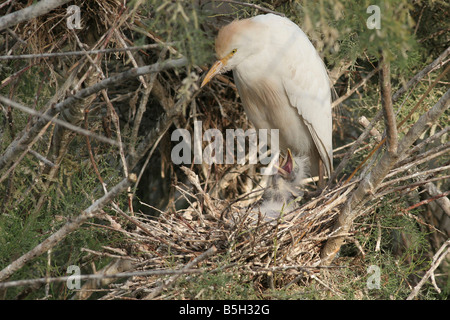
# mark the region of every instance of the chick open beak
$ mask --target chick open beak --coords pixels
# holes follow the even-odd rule
[[[219,60],[214,63],[214,64],[210,69],[203,80],[201,86],[202,87],[208,83],[215,75],[219,74],[224,66],[224,64],[222,60]]]
[[[281,167],[278,168],[278,172],[283,176],[284,176],[286,179],[288,175],[293,171],[295,163],[292,156],[290,149],[287,150],[287,155],[282,164]]]

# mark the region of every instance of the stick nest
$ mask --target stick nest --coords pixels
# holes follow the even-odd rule
[[[297,277],[307,274],[313,275],[319,271],[320,253],[322,246],[332,234],[332,227],[339,210],[339,205],[344,201],[354,184],[324,192],[318,197],[310,200],[291,212],[283,212],[278,220],[266,221],[260,214],[255,201],[247,207],[248,198],[231,203],[225,200],[210,199],[210,195],[199,189],[198,176],[191,170],[183,168],[196,192],[190,195],[194,198],[189,208],[172,212],[163,212],[154,220],[146,215],[136,215],[134,222],[137,228],[128,235],[134,251],[140,253],[141,258],[138,263],[141,270],[183,269],[191,261],[212,248],[217,249],[214,256],[206,259],[200,267],[204,272],[225,271],[232,271],[234,267],[238,267],[238,272],[260,276],[261,280],[276,272],[283,272],[283,277],[277,285],[287,285]],[[127,290],[122,286],[110,294],[109,298],[116,298],[125,292],[134,296],[145,288],[151,292],[160,285],[161,277],[147,278],[136,277],[128,279],[125,286]]]

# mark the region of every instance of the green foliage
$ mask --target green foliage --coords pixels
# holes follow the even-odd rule
[[[320,0],[322,1],[306,1],[296,2],[296,6],[292,7],[289,13],[315,41],[320,48],[325,48],[325,57],[333,63],[343,59],[353,61],[359,58],[365,58],[364,54],[374,57],[378,57],[380,49],[386,52],[391,60],[401,66],[405,66],[408,59],[408,53],[416,46],[412,32],[414,23],[410,15],[412,4],[406,0],[373,1],[367,0],[345,1]],[[373,13],[367,13],[367,9],[371,4],[380,7],[381,29],[368,29],[367,21]]]
[[[156,33],[156,37],[160,38],[165,42],[177,42],[174,46],[177,51],[190,59],[191,64],[201,64],[206,62],[212,60],[214,51],[212,45],[212,38],[205,37],[204,31],[200,27],[204,21],[206,16],[204,11],[200,11],[196,6],[195,1],[178,0],[174,1],[168,0],[151,0],[143,4],[139,3],[140,9],[150,14],[151,18],[142,21],[152,33]],[[129,5],[134,6],[133,2]]]
[[[385,198],[382,204],[378,206],[375,215],[361,217],[356,224],[357,228],[362,231],[356,233],[356,238],[366,254],[364,258],[364,267],[374,265],[380,268],[380,288],[367,290],[368,299],[404,299],[411,293],[410,282],[414,276],[418,276],[428,268],[430,263],[428,254],[430,247],[427,238],[428,234],[421,229],[416,219],[413,218],[414,212],[409,215],[403,214],[402,210],[406,205],[397,199],[392,196]],[[364,289],[368,277],[366,270],[362,270],[361,277],[362,282],[358,284]],[[346,247],[348,253],[349,247],[353,247],[354,253],[358,250],[352,245]]]
[[[25,157],[21,166],[16,169],[12,184],[16,187],[9,196],[9,201],[4,203],[4,210],[0,217],[0,269],[5,268],[8,264],[36,246],[65,224],[71,217],[79,215],[81,209],[86,208],[96,199],[101,197],[103,191],[99,188],[99,184],[91,165],[88,161],[77,163],[72,155],[68,154],[64,159],[61,165],[61,169],[56,179],[43,194],[39,194],[40,186],[42,182],[35,172],[29,169],[40,167],[34,158]],[[87,255],[80,249],[87,248],[98,251],[104,243],[113,244],[121,240],[120,236],[101,228],[85,226],[68,236],[51,251],[51,265],[48,264],[46,255],[39,257],[16,273],[10,280],[36,278],[45,277],[48,273],[52,276],[66,276],[65,271],[69,265],[77,265],[81,267],[84,263],[82,258]],[[111,184],[117,183],[116,172],[101,161],[98,166],[103,177],[111,177]],[[53,298],[62,299],[61,284],[51,284],[51,290],[58,290],[52,293]],[[7,291],[8,298],[14,298],[24,289],[19,287]],[[41,196],[45,196],[47,200],[37,210],[38,201],[35,197],[37,193]],[[37,290],[31,298],[43,297],[43,291]],[[96,261],[97,268],[106,263],[108,259]],[[0,194],[6,194],[5,185],[0,184]],[[31,191],[28,186],[33,185],[33,181],[37,181]],[[103,220],[97,220],[96,224],[103,224]],[[85,272],[91,273],[92,269]]]

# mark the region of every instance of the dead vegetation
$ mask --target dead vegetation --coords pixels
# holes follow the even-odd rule
[[[2,222],[0,232],[6,234],[11,220],[21,217],[26,230],[37,228],[29,222],[46,215],[59,222],[36,236],[40,241],[19,252],[10,252],[8,260],[1,256],[0,287],[4,296],[11,297],[8,291],[23,285],[25,289],[14,292],[14,298],[26,298],[34,291],[41,298],[51,298],[49,284],[60,284],[52,298],[88,299],[94,292],[99,299],[153,299],[197,297],[184,295],[180,280],[221,273],[248,275],[260,298],[272,298],[270,293],[294,288],[302,292],[312,281],[335,298],[347,298],[340,282],[341,269],[354,264],[364,279],[370,256],[384,250],[391,251],[426,270],[407,279],[409,293],[393,297],[416,298],[428,278],[439,294],[446,282],[448,269],[450,205],[448,199],[448,110],[450,94],[447,89],[449,47],[396,90],[391,87],[389,61],[369,70],[350,71],[351,64],[345,61],[330,70],[342,104],[355,95],[374,94],[366,85],[381,70],[379,87],[385,86],[377,112],[360,126],[346,107],[356,107],[350,103],[336,113],[335,130],[339,143],[335,150],[335,171],[324,191],[318,193],[314,182],[308,183],[307,192],[297,209],[284,212],[277,221],[264,221],[258,213],[257,201],[266,184],[253,165],[207,165],[175,166],[171,160],[171,132],[178,127],[193,133],[194,121],[201,121],[204,129],[246,129],[250,126],[240,106],[236,89],[228,75],[220,76],[211,87],[200,91],[198,85],[205,66],[197,66],[190,56],[183,56],[190,44],[177,46],[177,38],[164,39],[150,23],[158,11],[177,12],[191,21],[193,12],[200,12],[202,7],[180,6],[181,13],[176,10],[177,1],[160,7],[154,5],[126,7],[118,0],[102,1],[74,1],[82,10],[82,31],[67,29],[67,12],[64,6],[4,29],[0,37],[2,82],[0,100],[2,111],[0,170]],[[73,294],[62,293],[67,277],[57,277],[68,264],[62,263],[60,271],[50,268],[59,259],[55,251],[73,233],[81,232],[83,228],[100,230],[118,241],[80,249],[84,256],[69,264],[78,264],[94,275],[85,275],[83,286]],[[407,251],[415,246],[401,225],[385,225],[381,217],[390,210],[389,220],[397,217],[414,223],[416,229],[429,234],[428,265]],[[38,258],[46,255],[40,279],[26,280],[18,272]],[[208,19],[199,29],[211,33],[233,15],[225,15]],[[24,0],[2,4],[0,11],[5,14],[28,7]],[[272,6],[244,6],[253,14],[275,10],[284,1],[274,1]],[[38,75],[39,82],[30,85],[33,96],[19,82]],[[395,231],[396,240],[386,245],[381,229]],[[80,199],[70,206],[56,200],[63,201],[75,191]],[[346,257],[341,248],[354,247],[357,252]],[[244,10],[231,0],[232,6],[226,10]],[[384,125],[382,109],[390,116]],[[104,262],[97,271],[95,261]],[[442,276],[435,279],[438,266]],[[76,52],[61,57],[60,52]]]

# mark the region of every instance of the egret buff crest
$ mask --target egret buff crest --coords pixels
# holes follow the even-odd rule
[[[329,176],[333,168],[332,159],[332,129],[330,81],[324,64],[314,47],[305,34],[297,25],[288,19],[272,14],[267,14],[232,22],[221,29],[218,34],[215,47],[218,60],[211,68],[202,82],[202,87],[218,74],[231,70],[245,111],[250,122],[258,129],[279,129],[280,151],[286,153],[290,149],[295,157],[308,157],[310,174],[321,176],[323,162],[325,173]]]

